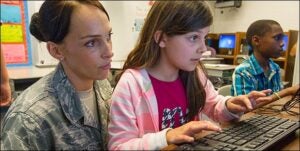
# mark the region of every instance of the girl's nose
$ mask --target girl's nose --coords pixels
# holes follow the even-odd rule
[[[203,45],[199,47],[197,51],[197,52],[202,54],[207,51],[208,51],[208,47],[207,49],[206,45]]]

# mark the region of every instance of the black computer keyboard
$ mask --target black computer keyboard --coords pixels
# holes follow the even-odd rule
[[[262,115],[256,115],[250,118],[239,122],[230,127],[223,129],[222,132],[213,133],[195,141],[196,142],[182,144],[177,147],[176,150],[237,150],[265,150],[267,149],[280,140],[292,133],[299,128],[299,121],[294,121],[287,119],[270,116]]]

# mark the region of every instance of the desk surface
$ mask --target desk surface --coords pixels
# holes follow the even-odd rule
[[[204,61],[211,61],[211,60],[215,61],[219,61],[224,60],[224,58],[212,57],[204,57],[199,60]]]
[[[299,150],[300,148],[300,143],[299,145],[300,139],[298,135],[298,137],[292,136],[294,137],[289,137],[287,141],[280,141],[283,143],[279,146],[281,150]],[[290,100],[292,96],[288,96],[269,104],[263,107],[268,107],[274,105],[282,105],[286,102]],[[274,115],[275,116],[283,118],[288,118],[292,120],[299,121],[300,116],[299,115],[295,116],[292,116],[285,112],[281,112],[280,114]],[[259,110],[255,110],[255,111],[248,113],[242,116],[241,119],[246,119],[252,116],[256,113],[259,113]],[[174,150],[176,147],[176,145],[170,145],[164,148],[162,149],[164,150]],[[200,134],[196,136],[199,138],[206,136],[201,134]],[[299,112],[299,108],[293,108],[294,111]],[[280,106],[275,106],[273,107],[279,109],[282,107]],[[224,125],[228,125],[229,124],[225,124],[221,126],[224,127]],[[267,113],[266,115],[268,115]]]
[[[8,70],[9,78],[13,80],[25,79],[36,78],[40,78],[46,75],[52,71],[54,71],[55,67],[41,67],[30,66],[26,67],[12,67],[8,68]]]
[[[222,64],[204,64],[204,65],[206,69],[215,70],[234,70],[236,67],[236,65]]]

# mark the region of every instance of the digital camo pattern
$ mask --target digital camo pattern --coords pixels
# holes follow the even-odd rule
[[[15,150],[47,150],[51,149],[62,150],[93,150],[95,149],[100,150],[107,149],[107,141],[108,135],[107,130],[109,106],[109,101],[112,91],[110,84],[107,80],[97,81],[94,83],[94,87],[97,100],[99,117],[100,123],[95,123],[96,127],[89,126],[83,124],[84,116],[79,98],[70,82],[66,76],[61,65],[58,65],[57,69],[50,74],[44,77],[27,89],[16,99],[9,109],[2,122],[1,133],[1,150],[6,150],[10,149]]]

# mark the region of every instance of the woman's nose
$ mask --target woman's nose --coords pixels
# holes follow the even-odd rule
[[[104,47],[105,51],[102,56],[104,58],[112,58],[114,54],[112,51],[112,43],[109,41],[107,41],[105,45],[105,49]]]
[[[105,58],[112,58],[114,54],[112,51],[112,50],[108,51],[105,51],[107,52],[103,54],[102,57]]]

